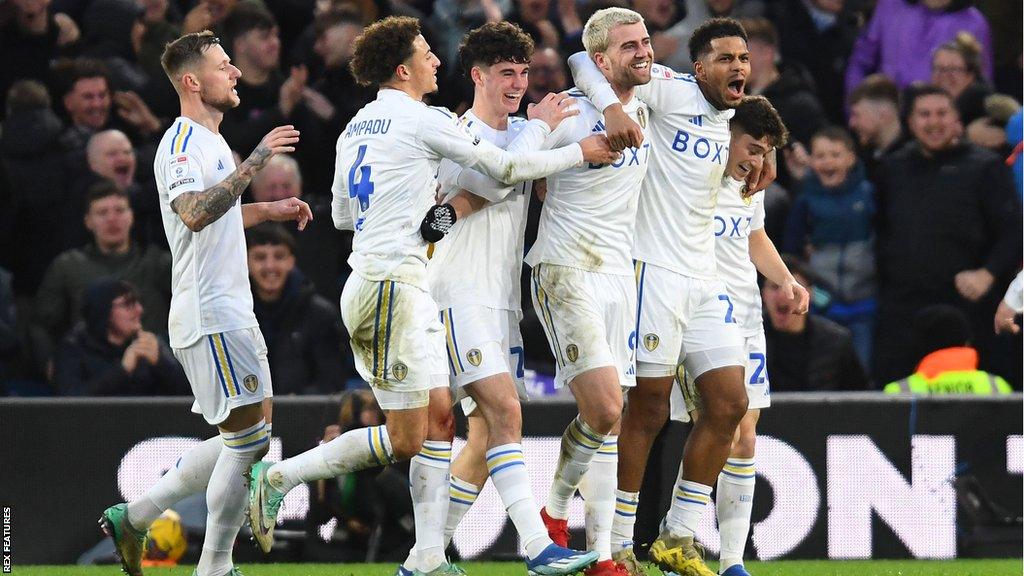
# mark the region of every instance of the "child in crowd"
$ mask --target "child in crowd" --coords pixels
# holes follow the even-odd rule
[[[856,155],[854,142],[846,131],[838,127],[827,127],[816,133],[811,140],[810,168],[797,187],[798,194],[788,218],[784,246],[786,251],[806,258],[811,269],[830,290],[832,298],[825,312],[826,316],[851,330],[858,355],[865,365],[870,365],[877,293],[873,222],[876,211],[873,187]]]

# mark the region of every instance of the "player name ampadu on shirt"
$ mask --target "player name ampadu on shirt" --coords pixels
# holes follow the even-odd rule
[[[432,256],[427,266],[431,294],[442,308],[458,305],[478,305],[496,309],[521,311],[520,281],[526,221],[532,190],[532,180],[512,185],[504,199],[490,203],[480,210],[458,220],[444,239],[435,244]],[[511,150],[536,149],[540,147],[548,133],[547,129],[536,130],[536,122],[514,117],[508,118],[507,130],[493,129],[469,111],[460,119],[472,133],[499,147]],[[459,167],[446,159],[441,164],[438,179],[443,200],[448,201],[462,189],[458,181]]]
[[[726,285],[733,305],[733,316],[744,336],[756,335],[762,328],[761,298],[757,280],[757,270],[750,258],[749,239],[751,233],[765,227],[764,191],[744,199],[742,193],[744,182],[725,176],[718,191],[717,208],[714,218],[715,248],[719,276]]]
[[[636,88],[636,96],[650,108],[649,142],[653,145],[651,163],[642,187],[636,221],[634,258],[695,278],[714,279],[717,273],[713,219],[715,211],[715,191],[720,184],[728,158],[730,134],[728,121],[734,114],[733,110],[718,110],[704,97],[693,75],[676,73],[666,66],[652,65],[652,82]],[[616,101],[610,86],[588,57],[577,54],[569,58],[577,86],[587,92],[600,109]]]
[[[399,90],[381,89],[375,100],[363,107],[349,123],[339,138],[333,191],[332,214],[336,227],[355,231],[349,263],[355,271],[368,280],[392,279],[428,289],[426,269],[427,245],[419,234],[419,225],[428,208],[435,203],[436,177],[441,159],[448,158],[457,164],[509,181],[531,179],[556,167],[569,167],[583,162],[580,146],[566,147],[555,151],[514,154],[506,152],[472,133],[449,110],[428,106]]]
[[[626,148],[620,160],[610,165],[585,164],[547,177],[547,192],[540,220],[537,238],[525,261],[532,266],[542,263],[565,265],[595,272],[633,276],[632,249],[640,185],[651,161],[651,145],[646,140],[639,148]],[[579,114],[562,121],[547,140],[550,146],[558,146],[577,141],[596,133],[604,133],[604,115],[579,91],[569,91],[570,96],[576,97]],[[648,107],[635,97],[624,106],[624,110],[644,128],[648,125]]]
[[[222,216],[198,232],[191,232],[171,207],[171,202],[183,193],[204,191],[224,180],[236,169],[231,150],[222,136],[185,117],[178,117],[161,139],[154,162],[154,168],[164,229],[172,255],[172,296],[168,320],[169,344],[175,348],[186,348],[205,335],[257,326],[247,268],[246,247],[240,199]]]

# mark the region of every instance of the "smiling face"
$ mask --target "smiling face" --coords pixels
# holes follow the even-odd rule
[[[263,244],[253,246],[248,249],[248,266],[250,275],[260,295],[265,299],[276,299],[282,293],[289,275],[295,266],[295,259],[290,249],[282,244]]]
[[[976,79],[970,70],[963,56],[954,50],[940,49],[935,52],[932,63],[931,82],[943,89],[955,98],[959,97]]]
[[[621,89],[627,89],[651,82],[651,65],[654,56],[650,36],[643,22],[613,26],[608,34],[608,48],[603,52],[595,53],[595,59],[599,67],[612,84]]]
[[[845,181],[850,171],[856,163],[857,159],[855,153],[846,146],[843,142],[823,137],[817,137],[812,140],[811,147],[810,166],[821,182],[825,187],[832,188],[839,186]]]
[[[470,71],[475,84],[481,89],[483,97],[489,102],[494,109],[509,114],[515,113],[519,108],[522,99],[526,92],[529,82],[530,64],[519,64],[503,61],[489,66],[476,66]]]
[[[750,173],[759,170],[764,161],[764,156],[772,147],[769,141],[769,137],[765,135],[761,139],[757,139],[741,130],[734,129],[731,136],[726,173],[736,180],[745,180]]]
[[[908,121],[910,131],[924,149],[929,152],[937,152],[950,147],[960,135],[960,128],[958,115],[949,97],[943,94],[929,94],[917,98],[914,103]]]
[[[745,41],[737,35],[710,40],[711,50],[695,63],[695,76],[701,85],[708,100],[718,109],[734,108],[742,102],[746,80],[750,73],[750,55]]]
[[[194,75],[198,81],[200,92],[200,97],[203,103],[221,112],[226,112],[238,106],[240,102],[235,86],[241,74],[240,70],[231,64],[230,59],[222,47],[218,44],[214,44],[204,50],[201,63]]]
[[[98,76],[78,79],[64,98],[64,103],[73,124],[90,128],[96,130],[101,129],[107,122],[111,106],[111,96],[106,78]]]

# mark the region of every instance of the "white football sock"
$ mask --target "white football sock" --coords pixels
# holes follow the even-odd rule
[[[611,547],[613,553],[624,549],[633,548],[633,539],[636,516],[639,500],[639,492],[626,492],[616,489],[615,494],[616,499],[615,510],[611,533]]]
[[[449,473],[451,453],[451,442],[428,440],[423,443],[420,453],[412,458],[409,473],[415,520],[416,552],[417,568],[423,572],[430,572],[446,562],[444,551],[444,537],[450,490]]]
[[[737,564],[743,564],[743,555],[749,530],[755,484],[755,461],[752,457],[748,459],[731,457],[727,461],[718,479],[716,497],[716,508],[721,540],[720,566],[723,570]]]
[[[200,492],[206,488],[224,442],[220,436],[214,436],[194,447],[183,455],[172,469],[168,470],[140,499],[128,504],[127,509],[129,524],[140,531],[145,531],[163,512],[185,497]]]
[[[585,502],[585,523],[587,538],[587,550],[598,551],[600,561],[611,560],[611,531],[615,508],[615,488],[617,481],[617,436],[609,435],[591,461],[590,466],[580,483],[579,490]]]
[[[286,493],[300,484],[316,480],[331,478],[361,470],[387,464],[393,462],[393,453],[386,426],[382,425],[351,430],[332,440],[293,457],[274,464],[267,471],[267,478],[270,485],[279,491]]]
[[[573,497],[581,479],[589,466],[592,458],[604,441],[606,435],[598,433],[585,423],[579,415],[569,425],[562,436],[560,455],[546,508],[548,515],[557,519],[567,519],[569,503]]]
[[[208,510],[206,529],[202,552],[196,569],[198,576],[224,576],[232,567],[232,549],[244,517],[248,494],[245,477],[254,461],[266,450],[271,437],[262,419],[258,424],[237,432],[221,432],[220,436],[224,446],[220,451],[211,475],[206,493]]]
[[[528,558],[532,559],[539,555],[552,542],[543,523],[531,490],[529,475],[523,457],[521,443],[511,443],[490,448],[486,453],[486,460],[490,477],[501,498],[510,518],[518,531]]]

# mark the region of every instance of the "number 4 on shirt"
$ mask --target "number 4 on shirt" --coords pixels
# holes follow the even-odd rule
[[[362,165],[366,151],[367,145],[361,145],[358,149],[357,156],[348,173],[348,189],[350,198],[358,198],[361,211],[366,211],[369,207],[370,197],[374,191],[374,185],[371,179],[371,169],[370,165]]]

